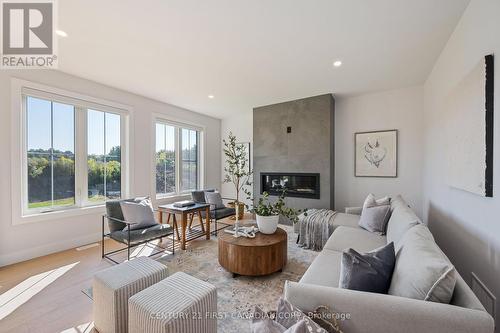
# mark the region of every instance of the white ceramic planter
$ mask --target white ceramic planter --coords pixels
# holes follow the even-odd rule
[[[258,226],[260,232],[264,234],[273,234],[276,230],[278,225],[279,219],[279,215],[269,216],[264,216],[256,215],[257,226]]]

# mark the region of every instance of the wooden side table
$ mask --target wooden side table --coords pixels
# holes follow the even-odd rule
[[[233,274],[233,276],[240,275],[257,276],[270,274],[282,270],[287,261],[287,233],[279,227],[276,232],[270,235],[258,233],[254,239],[242,237],[236,238],[231,234],[223,232],[218,235],[218,258],[220,265]]]
[[[201,213],[204,209],[206,213],[205,223],[205,227],[203,229],[203,221],[202,224],[202,228],[204,232],[208,241],[210,238],[210,204],[204,204],[196,203],[195,205],[179,208],[181,207],[176,207],[172,204],[158,206],[159,214],[159,222],[163,224],[163,213],[173,214],[173,220],[174,228],[176,228],[176,219],[175,214],[181,215],[181,233],[180,237],[181,245],[181,249],[185,250],[187,241],[201,237],[201,236],[196,237],[188,240],[186,238],[186,232],[188,221],[188,215],[193,214],[199,214],[200,220],[202,220]],[[179,237],[178,229],[177,231],[177,236]]]

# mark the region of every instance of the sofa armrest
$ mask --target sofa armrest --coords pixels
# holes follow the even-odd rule
[[[346,207],[345,209],[345,213],[348,214],[357,215],[361,215],[362,211],[362,207]]]
[[[491,316],[485,311],[464,308],[452,305],[418,300],[383,294],[370,293],[338,288],[321,286],[287,281],[284,290],[284,298],[300,309],[306,312],[313,311],[320,305],[326,305],[336,312],[351,317],[339,321],[340,325],[344,332],[355,333],[367,332],[376,333],[418,333],[422,332],[431,333],[465,333],[469,332],[480,333],[494,333],[494,322]]]

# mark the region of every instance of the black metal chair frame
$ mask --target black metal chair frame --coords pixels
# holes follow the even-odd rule
[[[155,247],[150,247],[152,246],[148,243],[154,240],[159,239],[165,238],[165,236],[159,236],[155,237],[139,242],[130,243],[130,226],[137,223],[126,221],[111,217],[106,214],[102,216],[102,230],[101,249],[102,258],[105,258],[117,264],[120,263],[110,257],[110,255],[127,250],[127,260],[130,260],[130,250],[135,247],[145,244],[151,248],[158,248],[162,249],[147,256],[151,257],[160,254],[169,249],[159,245],[155,245]],[[110,237],[111,233],[105,233],[105,220],[107,219],[112,220],[117,222],[121,222],[127,225],[127,232],[128,236],[127,242],[121,242],[117,240]],[[105,252],[105,238],[111,239],[120,243],[127,245],[128,247],[108,252]],[[172,226],[172,234],[168,234],[172,236],[172,254],[175,254],[175,242],[174,229]]]

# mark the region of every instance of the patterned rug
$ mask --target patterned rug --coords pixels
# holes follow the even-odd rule
[[[222,268],[218,262],[218,243],[215,237],[208,241],[196,241],[190,242],[186,251],[176,251],[174,256],[169,255],[154,258],[168,266],[169,274],[181,271],[208,282],[217,287],[218,307],[219,316],[218,325],[218,332],[229,333],[235,332],[242,333],[250,332],[250,325],[249,314],[253,313],[254,307],[257,305],[265,311],[276,310],[277,303],[282,294],[285,281],[298,281],[312,262],[318,253],[310,250],[299,248],[295,242],[297,237],[292,226],[280,225],[288,234],[288,262],[282,272],[260,277],[252,277],[240,276],[233,278],[231,273]],[[88,288],[81,291],[92,300],[92,288]]]
[[[186,251],[180,253],[176,252],[175,257],[167,256],[158,260],[168,266],[170,274],[178,271],[182,271],[212,284],[217,287],[218,303],[218,311],[222,319],[218,319],[218,332],[250,332],[250,321],[247,314],[252,313],[256,304],[265,311],[276,310],[277,303],[282,293],[285,280],[298,281],[312,262],[318,253],[313,251],[300,248],[295,244],[296,236],[291,226],[280,225],[288,234],[288,262],[283,272],[261,277],[251,277],[239,276],[235,278],[218,264],[218,251],[217,238],[209,241],[202,241],[192,242]]]

